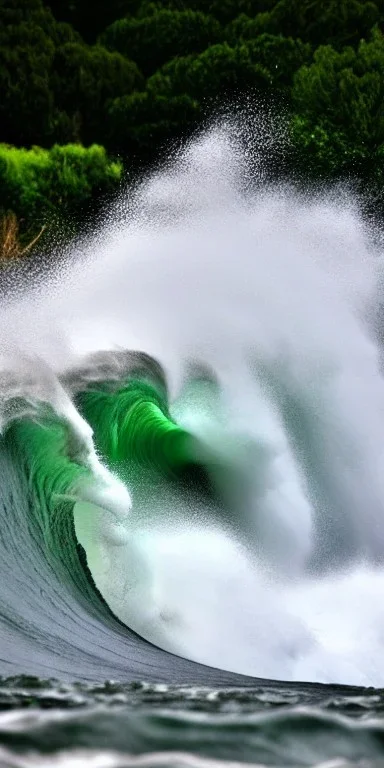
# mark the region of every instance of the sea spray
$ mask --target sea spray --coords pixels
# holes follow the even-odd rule
[[[170,419],[224,457],[245,481],[232,495],[232,517],[201,499],[192,500],[169,483],[147,484],[141,494],[125,480],[132,506],[114,540],[109,522],[113,499],[75,510],[75,524],[95,583],[116,616],[150,640],[191,659],[245,673],[279,678],[378,684],[384,683],[379,650],[382,644],[383,622],[378,601],[383,575],[384,534],[383,439],[384,391],[379,350],[372,323],[377,287],[377,256],[352,200],[321,197],[306,199],[291,189],[250,184],[241,146],[225,127],[194,142],[172,165],[141,184],[132,194],[124,215],[124,204],[81,253],[75,254],[70,268],[42,292],[26,293],[0,310],[4,347],[16,360],[20,352],[38,355],[64,384],[85,356],[99,351],[140,350],[164,368]],[[212,416],[209,392],[194,398],[189,387],[191,363],[212,370],[221,404]],[[116,467],[107,439],[97,459],[113,478]],[[130,547],[139,553],[143,570],[132,567]],[[140,625],[140,609],[145,602],[155,608]],[[126,598],[133,586],[138,588],[135,605]],[[76,402],[76,390],[68,384],[70,401]],[[82,527],[81,517],[86,508],[88,524]],[[97,441],[98,423],[91,424]]]

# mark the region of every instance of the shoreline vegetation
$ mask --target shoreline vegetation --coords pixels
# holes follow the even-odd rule
[[[62,146],[56,145],[49,149],[33,146],[29,149],[0,144],[0,261],[8,261],[29,254],[34,247],[44,242],[44,236],[68,229],[68,237],[73,230],[66,223],[80,218],[82,213],[89,213],[93,203],[94,210],[98,200],[105,198],[117,189],[123,177],[123,162],[110,159],[103,147],[94,144],[87,148],[74,143]]]
[[[250,95],[286,115],[290,145],[286,165],[293,176],[312,182],[350,181],[373,198],[377,210],[383,212],[384,141],[384,0],[230,0],[96,0],[91,13],[86,0],[1,0],[0,15],[0,260],[14,259],[27,254],[43,243],[53,221],[80,221],[84,211],[96,210],[99,201],[117,192],[126,173],[132,177],[141,168],[150,166],[167,145],[188,138],[225,104],[239,104]]]

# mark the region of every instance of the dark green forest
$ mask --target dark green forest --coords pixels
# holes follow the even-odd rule
[[[292,172],[313,180],[355,179],[380,198],[384,171],[384,0],[161,0],[94,0],[93,4],[81,0],[0,0],[0,206],[3,212],[12,211],[28,227],[33,221],[37,226],[54,211],[70,214],[117,186],[125,169],[132,172],[153,162],[169,143],[185,139],[224,104],[237,103],[246,95],[285,113],[290,136],[290,161]]]

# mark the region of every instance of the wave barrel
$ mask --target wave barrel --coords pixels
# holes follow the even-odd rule
[[[166,393],[160,383],[133,377],[111,386],[111,381],[93,383],[76,395],[76,404],[81,414],[94,431],[94,438],[97,449],[110,468],[123,471],[123,467],[149,469],[171,480],[176,480],[209,494],[212,492],[207,465],[208,459],[208,451],[201,441],[187,430],[178,425],[170,416]]]

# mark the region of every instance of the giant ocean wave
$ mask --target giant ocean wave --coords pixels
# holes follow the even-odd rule
[[[245,675],[279,679],[383,685],[384,615],[381,608],[384,585],[384,386],[376,309],[380,300],[380,253],[350,198],[304,198],[290,189],[274,189],[252,177],[231,131],[221,128],[195,141],[179,158],[120,199],[94,237],[79,245],[57,270],[8,283],[0,312],[1,489],[0,494],[0,674],[28,673],[65,678],[221,683],[246,682]]]

